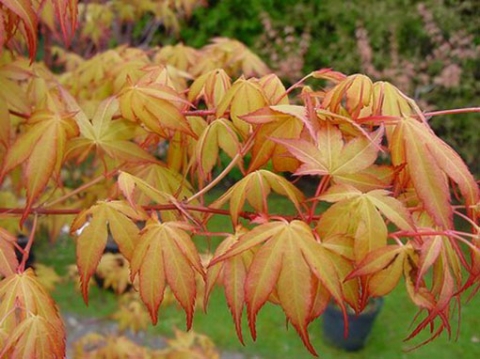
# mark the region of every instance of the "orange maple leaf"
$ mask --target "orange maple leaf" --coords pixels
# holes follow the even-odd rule
[[[58,108],[56,101],[48,92],[43,102],[27,121],[28,126],[26,131],[19,135],[14,143],[10,146],[6,155],[0,175],[0,182],[9,171],[23,163],[26,180],[27,200],[23,219],[27,216],[34,202],[46,187],[49,180],[52,176],[58,176],[63,161],[68,140],[78,134],[78,128],[73,120],[71,113],[65,113],[62,108]]]
[[[364,170],[371,166],[377,158],[379,144],[383,136],[382,127],[376,131],[371,133],[369,138],[357,137],[350,141],[346,141],[340,129],[333,125],[327,124],[317,132],[314,144],[309,141],[301,139],[297,140],[274,139],[274,141],[286,147],[290,153],[302,163],[295,173],[298,175],[327,175],[341,179],[343,175],[347,175],[347,180],[351,175]]]
[[[88,303],[88,287],[89,280],[95,271],[104,251],[107,241],[109,228],[113,238],[118,245],[121,253],[129,260],[132,258],[138,237],[139,229],[131,219],[140,220],[146,218],[146,214],[139,210],[135,210],[126,203],[122,201],[111,201],[109,202],[99,202],[95,205],[77,215],[71,226],[71,232],[74,233],[82,227],[82,230],[76,241],[76,249],[77,263],[81,280],[82,292],[85,302]]]
[[[254,253],[250,250],[247,250],[238,255],[209,266],[207,272],[204,304],[205,310],[212,290],[217,281],[221,283],[224,287],[225,296],[234,321],[237,335],[241,343],[244,344],[241,322],[242,315],[245,302],[245,282],[248,269],[252,261]],[[236,233],[224,239],[217,248],[214,254],[215,259],[226,253],[234,244],[238,242],[239,237],[247,232],[244,227],[238,227]]]
[[[186,312],[187,328],[191,329],[197,289],[195,272],[205,275],[198,252],[187,231],[192,229],[190,225],[184,222],[165,222],[161,223],[156,219],[151,219],[143,230],[131,260],[131,273],[132,281],[138,274],[139,278],[139,289],[142,300],[149,310],[152,321],[155,325],[158,319],[158,309],[163,300],[166,284],[170,286],[175,297]]]
[[[294,205],[299,212],[301,211],[301,203],[304,199],[304,194],[292,184],[284,178],[266,170],[259,170],[249,174],[233,186],[223,195],[212,204],[212,208],[218,208],[228,201],[230,201],[230,211],[233,223],[237,224],[239,214],[243,207],[246,201],[259,213],[268,213],[267,197],[272,190],[279,194],[287,197]]]
[[[317,278],[332,296],[342,309],[346,317],[346,312],[340,274],[327,251],[315,238],[312,231],[308,225],[301,221],[296,220],[289,223],[284,221],[265,223],[242,235],[234,245],[224,253],[212,259],[210,266],[235,257],[263,243],[255,253],[245,280],[245,301],[247,305],[247,311],[252,337],[256,339],[256,330],[255,325],[257,313],[274,292],[287,317],[299,334],[308,350],[316,356],[315,350],[310,342],[307,326],[312,320],[311,315],[319,313],[312,310],[314,296],[305,293],[319,293],[325,295],[326,291],[318,291],[314,283],[313,277]]]
[[[0,358],[7,354],[9,358],[28,358],[32,357],[51,358],[63,358],[65,354],[65,329],[57,308],[53,300],[36,278],[33,270],[27,268],[26,272],[11,275],[0,281],[0,316],[2,323],[2,327],[7,329],[10,334],[6,340],[5,344],[0,353]],[[37,350],[40,352],[31,352]]]

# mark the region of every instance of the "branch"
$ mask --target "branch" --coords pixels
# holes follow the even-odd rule
[[[224,170],[211,182],[207,186],[203,188],[198,192],[193,195],[184,202],[189,203],[201,196],[217,185],[230,171],[238,162],[250,149],[253,145],[253,141],[260,128],[261,127],[257,127],[251,134],[247,141],[245,143],[242,149],[235,156]]]
[[[457,109],[443,110],[428,112],[424,113],[425,117],[429,117],[441,115],[458,114],[465,113],[480,113],[480,107],[472,107],[468,108],[463,108]]]
[[[22,260],[18,268],[18,271],[23,272],[33,244],[34,236],[36,231],[38,220],[38,216],[39,215],[35,214],[30,234],[28,240],[27,244],[23,250],[23,255]]]
[[[9,113],[16,116],[20,117],[24,119],[26,119],[30,118],[31,115],[30,114],[26,114],[18,112],[14,110],[9,109]]]
[[[84,209],[74,209],[76,208],[68,209],[50,209],[43,207],[36,208],[32,208],[31,213],[38,215],[74,215],[79,213]],[[207,213],[230,216],[230,212],[225,209],[219,209],[185,204],[184,208],[190,211],[200,212]],[[151,210],[160,211],[174,210],[178,210],[178,204],[166,204],[162,205],[154,205],[142,206],[143,209],[147,211]],[[0,208],[0,214],[22,215],[26,209],[23,208]],[[239,216],[246,219],[254,218],[256,214],[252,212],[244,211],[246,212],[240,212]]]

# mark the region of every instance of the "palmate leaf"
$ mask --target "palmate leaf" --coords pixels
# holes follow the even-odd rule
[[[27,200],[24,217],[27,215],[35,201],[45,188],[49,180],[53,176],[58,176],[65,152],[67,141],[78,134],[78,129],[70,113],[63,113],[61,108],[57,108],[54,100],[48,93],[44,102],[32,115],[28,121],[28,129],[17,137],[16,141],[9,148],[4,161],[2,169],[0,173],[0,181],[9,172],[16,167],[22,164],[26,180]]]
[[[26,115],[31,115],[32,110],[30,101],[27,98],[25,91],[18,82],[22,80],[29,80],[33,75],[28,66],[20,60],[19,60],[0,65],[0,96],[6,103],[4,105],[6,110],[10,109]]]
[[[382,247],[370,252],[357,266],[356,269],[347,276],[346,280],[363,276],[367,278],[366,292],[364,293],[363,302],[366,303],[369,297],[384,296],[394,289],[403,274],[404,263],[407,251],[412,251],[412,247],[408,246],[390,245]]]
[[[125,202],[121,201],[113,201],[109,202],[100,202],[79,214],[72,223],[71,232],[73,233],[82,228],[81,232],[76,241],[76,248],[77,264],[80,276],[83,297],[86,303],[88,303],[89,280],[95,271],[102,256],[107,242],[109,227],[113,238],[118,245],[120,251],[128,260],[132,259],[134,251],[139,235],[139,229],[131,219],[141,220],[146,218],[146,214],[139,210],[135,210]]]
[[[223,119],[217,119],[209,124],[202,133],[199,138],[195,150],[195,160],[198,166],[200,176],[205,179],[217,162],[220,148],[221,149],[232,158],[238,153],[239,153],[241,148],[237,133],[235,128],[230,121]]]
[[[57,308],[54,302],[39,282],[30,268],[23,273],[11,274],[0,282],[0,318],[2,318],[2,327],[7,329],[10,334],[3,348],[0,357],[6,353],[10,354],[8,358],[38,357],[43,358],[63,358],[65,354],[65,329]],[[17,352],[26,354],[26,356],[16,356],[12,354]],[[40,333],[30,337],[28,333],[33,334],[33,332]],[[41,329],[46,331],[40,334]]]
[[[214,257],[210,263],[211,267],[220,262],[232,259],[251,249],[263,244],[255,253],[245,280],[245,299],[247,306],[247,311],[252,337],[256,339],[256,330],[255,326],[257,313],[275,291],[278,302],[282,307],[287,317],[299,334],[307,348],[316,355],[315,351],[309,340],[307,326],[312,320],[311,315],[318,312],[312,310],[315,290],[319,287],[312,277],[317,278],[343,309],[346,316],[343,300],[342,286],[338,271],[324,248],[316,241],[311,229],[306,223],[296,220],[289,223],[282,221],[265,223],[242,235],[234,245],[224,253]],[[328,292],[318,290],[315,294]]]
[[[6,37],[0,36],[0,46],[1,46],[12,37],[19,27],[27,41],[30,58],[33,60],[36,52],[37,44],[37,27],[38,19],[32,2],[27,0],[0,0],[0,4],[4,6],[9,11],[3,11],[0,14],[0,21],[4,26],[7,25],[4,29],[6,32]],[[22,25],[18,24],[21,22]]]
[[[452,228],[453,209],[450,205],[450,197],[447,177],[457,184],[465,200],[467,206],[472,206],[479,202],[479,188],[468,168],[456,152],[433,133],[422,113],[414,101],[403,94],[393,86],[387,83],[380,82],[374,84],[375,101],[372,112],[377,115],[390,116],[392,119],[386,127],[386,132],[393,165],[400,168],[405,166],[405,170],[398,173],[396,182],[397,188],[406,187],[412,183],[418,196],[429,215],[434,219],[436,225],[445,228]],[[470,211],[471,216],[475,215]]]
[[[366,75],[356,74],[347,77],[340,81],[332,90],[328,91],[322,103],[322,107],[330,110],[335,113],[341,113],[344,104],[348,113],[353,119],[357,119],[365,108],[368,111],[373,102],[373,83]]]
[[[191,226],[184,222],[167,222],[161,223],[153,218],[142,231],[138,244],[135,249],[131,262],[131,271],[132,281],[135,276],[139,275],[139,289],[142,300],[148,308],[153,323],[156,324],[158,317],[158,308],[163,300],[165,288],[169,285],[177,300],[186,312],[187,322],[187,329],[191,328],[197,290],[195,278],[195,272],[205,275],[198,253],[187,231],[192,230]]]
[[[168,142],[168,146],[166,162],[169,169],[175,172],[183,174],[185,176],[188,172],[193,173],[195,172],[191,165],[191,161],[193,158],[195,153],[195,149],[199,138],[207,126],[208,125],[204,118],[199,116],[187,116],[187,120],[196,136],[196,138],[184,133],[176,132]]]
[[[129,122],[124,120],[112,120],[112,118],[119,108],[117,98],[111,97],[100,103],[95,113],[91,122],[87,120],[83,119],[80,129],[82,136],[74,139],[68,143],[68,151],[70,155],[77,156],[81,161],[92,149],[96,148],[102,156],[106,155],[121,162],[135,161],[138,162],[156,162],[157,160],[134,142],[130,141],[134,135],[134,130]]]
[[[217,282],[221,283],[224,288],[225,296],[233,318],[237,335],[241,343],[244,344],[241,322],[243,311],[245,304],[245,282],[248,269],[252,261],[254,253],[253,250],[246,250],[239,255],[217,263],[208,267],[206,279],[204,305],[206,310],[211,292]],[[214,258],[218,257],[222,255],[237,242],[239,237],[247,232],[244,227],[238,227],[236,233],[224,239],[217,248],[214,254]]]
[[[450,205],[450,198],[447,178],[436,163],[431,153],[427,150],[426,146],[419,141],[418,134],[412,129],[415,127],[404,124],[404,138],[406,158],[408,165],[408,171],[416,191],[418,197],[422,202],[426,210],[432,217],[437,225],[446,228],[451,228],[453,224],[453,210]]]
[[[78,8],[77,4],[78,0],[51,0],[53,3],[56,16],[60,24],[60,29],[65,43],[67,47],[68,47],[72,38],[74,34],[77,22]]]
[[[238,217],[246,201],[259,213],[268,213],[267,198],[271,190],[279,194],[287,197],[294,205],[300,213],[301,209],[300,203],[304,200],[304,194],[292,184],[284,178],[266,170],[259,170],[249,174],[233,186],[223,195],[212,204],[212,208],[218,208],[228,201],[230,201],[230,211],[233,223],[238,224]]]
[[[160,192],[174,196],[180,199],[187,198],[193,195],[193,188],[191,184],[177,172],[164,165],[161,163],[148,163],[146,164],[133,164],[127,167],[129,172],[136,177],[142,179],[146,184]],[[141,190],[133,193],[134,202],[143,205],[145,205],[149,203],[153,197],[149,197],[147,193]]]
[[[445,228],[453,227],[452,218],[452,208],[449,204],[450,198],[448,188],[447,177],[454,181],[458,186],[468,206],[476,205],[480,198],[479,188],[474,178],[463,161],[455,151],[433,133],[428,126],[411,118],[403,121],[398,126],[404,126],[403,137],[404,141],[408,171],[418,196],[421,200],[427,211],[434,219],[436,224]]]
[[[247,136],[250,129],[250,125],[242,119],[242,116],[264,107],[268,104],[264,92],[262,88],[255,79],[246,80],[242,77],[236,81],[224,96],[217,108],[216,114],[217,118],[224,115],[228,108],[230,108],[230,116],[235,126],[243,137]]]
[[[188,96],[188,101],[198,101],[201,97],[209,109],[216,109],[231,86],[231,80],[230,78],[223,69],[215,69],[204,74],[198,77],[192,84],[189,91]]]
[[[47,359],[52,358],[56,358],[60,359],[65,357],[65,343],[58,340],[58,333],[56,329],[48,319],[38,315],[32,315],[21,322],[9,336],[4,345],[3,349],[0,353],[0,357],[18,358]]]
[[[428,289],[423,280],[416,284],[416,277],[418,273],[418,256],[414,255],[408,255],[407,259],[404,263],[404,274],[407,291],[412,301],[422,310],[427,311],[428,315],[415,328],[407,338],[409,339],[415,336],[428,325],[432,334],[423,344],[435,339],[445,328],[451,336],[451,327],[449,322],[451,313],[449,304],[456,294],[456,290],[453,276],[443,253],[441,253],[440,259],[434,264],[432,289]],[[435,319],[440,318],[440,326],[435,330]]]
[[[135,85],[131,82],[120,91],[118,95],[119,102],[122,115],[127,119],[133,121],[139,121],[144,124],[147,128],[163,137],[168,137],[168,131],[180,131],[196,137],[184,115],[180,112],[184,106],[190,104],[180,94],[170,87],[159,83],[148,82],[148,75],[146,79],[142,78]]]
[[[282,145],[275,142],[274,139],[294,139],[300,137],[305,122],[307,122],[305,108],[300,106],[286,105],[277,105],[263,108],[241,117],[245,122],[261,127],[256,135],[254,144],[252,150],[252,159],[249,166],[248,173],[256,170],[267,163],[271,158],[273,167],[277,171],[293,171],[298,168],[299,163],[298,160],[288,155],[287,149]]]
[[[272,73],[264,76],[259,79],[259,83],[263,90],[269,104],[276,105],[288,105],[290,101],[284,85],[280,79],[276,74]]]
[[[378,146],[383,136],[383,131],[381,128],[370,135],[371,139],[360,137],[355,138],[347,142],[343,138],[342,132],[334,125],[327,124],[320,129],[316,135],[315,144],[306,140],[293,140],[275,139],[276,142],[285,146],[292,155],[299,160],[302,164],[295,173],[298,175],[329,175],[334,178],[338,176],[347,175],[351,175],[364,170],[372,165],[376,161],[378,150]]]
[[[200,54],[199,50],[188,46],[185,46],[182,42],[174,45],[168,45],[162,46],[159,50],[155,55],[153,59],[155,63],[165,63],[173,67],[182,71],[188,72],[193,65],[198,62]],[[131,11],[132,10],[128,10],[125,6],[121,6],[122,10],[124,11],[126,16],[130,17],[133,21]],[[148,8],[150,4],[146,3],[146,7]]]
[[[348,234],[355,238],[354,246],[355,258],[357,262],[363,260],[368,253],[386,245],[387,229],[383,215],[401,229],[408,231],[413,231],[415,226],[410,213],[400,201],[390,196],[387,190],[374,190],[364,193],[351,186],[342,184],[333,186],[318,198],[325,201],[337,202],[324,212],[317,225],[317,230],[320,235],[325,238],[338,234]]]
[[[183,184],[178,188],[174,194],[171,194],[170,186],[172,185],[172,182],[163,184],[160,188],[160,190],[156,188],[154,183],[152,184],[136,176],[134,176],[126,172],[121,172],[118,179],[118,184],[120,189],[123,193],[132,207],[136,206],[143,203],[137,201],[140,199],[145,200],[146,203],[165,204],[170,204],[176,207],[177,211],[162,211],[161,217],[163,221],[176,220],[180,218],[179,214],[187,215],[191,220],[196,216],[195,214],[191,215],[186,212],[175,196],[188,193],[188,184]],[[176,174],[168,170],[162,174],[169,180],[176,179]],[[153,180],[159,180],[157,177],[157,179],[153,178]],[[191,203],[199,203],[194,201]]]

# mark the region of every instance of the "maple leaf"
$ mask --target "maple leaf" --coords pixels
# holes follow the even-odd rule
[[[375,114],[393,117],[385,127],[393,166],[406,168],[397,175],[397,186],[406,187],[412,182],[418,196],[426,210],[438,226],[451,229],[453,213],[450,204],[450,197],[448,188],[447,177],[457,184],[468,206],[472,206],[479,201],[479,189],[472,175],[458,154],[450,147],[433,133],[424,116],[414,101],[406,96],[392,85],[384,82],[374,83],[375,101],[372,112]]]
[[[217,118],[223,116],[228,108],[230,107],[230,117],[233,123],[241,134],[245,139],[250,130],[250,125],[241,118],[241,116],[248,114],[265,106],[268,104],[264,92],[262,88],[255,79],[245,80],[243,77],[238,79],[226,93],[218,105],[216,113]]]
[[[371,107],[373,103],[373,83],[366,75],[356,74],[347,77],[342,80],[331,90],[327,92],[322,104],[322,107],[330,110],[335,113],[340,114],[344,104],[345,104],[345,108],[349,115],[354,119],[361,117],[362,111],[370,112],[369,107]]]
[[[5,109],[10,109],[26,115],[30,115],[32,110],[30,102],[25,91],[19,83],[20,80],[27,80],[33,75],[28,65],[24,66],[20,60],[0,65],[0,98],[6,102]]]
[[[78,0],[51,0],[42,2],[41,7],[35,11],[41,11],[40,17],[42,24],[47,25],[50,31],[58,37],[62,37],[66,47],[70,47],[70,42],[74,34],[77,22],[78,8],[77,4]]]
[[[6,277],[14,273],[19,264],[15,252],[15,248],[14,244],[16,243],[17,239],[16,237],[3,228],[0,227],[0,276]]]
[[[315,143],[305,140],[296,140],[274,139],[274,141],[285,146],[293,156],[303,163],[294,174],[301,175],[328,175],[341,181],[343,175],[347,175],[348,180],[352,174],[365,170],[373,164],[377,158],[378,147],[383,135],[382,127],[371,134],[371,139],[367,139],[363,137],[357,137],[347,142],[344,140],[342,132],[334,125],[326,124],[317,133]]]
[[[21,30],[27,41],[30,58],[33,60],[35,56],[37,45],[37,27],[38,19],[31,1],[25,0],[1,0],[0,3],[7,9],[2,11],[0,22],[6,25],[3,30],[6,30],[6,36],[0,36],[0,47],[13,36],[18,28]]]
[[[256,338],[255,322],[257,313],[275,289],[279,303],[282,307],[287,317],[299,334],[302,340],[311,353],[316,354],[308,335],[307,326],[311,319],[313,296],[305,293],[314,293],[312,276],[316,276],[341,307],[346,317],[341,283],[338,271],[327,253],[327,249],[317,242],[309,226],[301,221],[295,220],[289,223],[284,221],[264,223],[240,237],[237,242],[224,253],[212,259],[210,266],[234,257],[263,243],[255,254],[245,280],[245,298],[252,337]]]
[[[414,254],[409,254],[406,261],[404,261],[404,274],[407,291],[411,299],[420,310],[426,310],[428,314],[426,318],[421,321],[407,338],[408,339],[413,337],[426,327],[430,325],[430,332],[434,334],[423,343],[426,343],[432,340],[442,332],[444,328],[451,334],[451,327],[449,323],[450,309],[449,303],[455,294],[454,278],[442,252],[441,256],[443,260],[436,262],[433,273],[433,283],[431,291],[427,288],[424,280],[417,281],[419,256]],[[441,321],[439,328],[435,331],[435,325],[434,321],[438,316]]]
[[[175,328],[174,332],[175,334],[175,338],[167,340],[169,346],[165,349],[154,352],[154,355],[158,355],[158,358],[163,358],[180,359],[184,358],[207,359],[219,359],[220,355],[213,342],[208,336],[194,332],[195,331],[184,332]]]
[[[127,167],[129,172],[136,177],[141,179],[150,186],[158,191],[175,196],[181,199],[189,197],[193,195],[193,188],[191,184],[177,172],[174,171],[160,163],[150,163],[138,165],[133,164]],[[141,193],[135,193],[133,197],[135,202],[142,205],[148,204],[149,202],[146,195]]]
[[[175,196],[184,195],[191,193],[189,185],[181,180],[179,180],[180,176],[176,173],[167,169],[164,172],[160,166],[158,167],[150,167],[144,172],[140,169],[150,183],[138,177],[125,172],[121,172],[118,178],[118,184],[120,189],[133,208],[138,204],[148,204],[152,202],[159,204],[170,204],[176,207],[176,211],[162,211],[162,220],[179,220],[179,213],[185,215],[190,219],[194,219],[197,215],[191,215],[186,212],[181,203]],[[163,179],[163,183],[157,187],[156,182]],[[198,203],[198,201],[192,201],[192,204]]]
[[[413,115],[417,115],[424,121],[424,116],[415,101],[404,94],[397,88],[388,82],[380,81],[373,84],[373,97],[372,114],[377,115],[381,115],[396,118],[396,119],[409,117]]]
[[[333,183],[350,185],[364,192],[366,192],[377,189],[385,189],[391,187],[396,172],[389,166],[380,166],[374,164],[363,170],[350,174],[344,174],[340,176],[336,176],[333,180]]]
[[[415,226],[410,214],[406,207],[398,200],[390,196],[387,190],[374,190],[364,193],[352,186],[340,184],[330,187],[319,199],[336,203],[323,213],[317,225],[317,231],[323,237],[328,237],[337,234],[349,234],[355,238],[354,248],[355,258],[358,261],[362,260],[370,251],[386,246],[387,228],[382,214],[402,230],[413,231]]]
[[[148,326],[149,320],[149,316],[148,312],[145,308],[140,299],[137,292],[136,294],[125,294],[120,297],[120,307],[118,311],[113,314],[113,318],[117,321],[119,326],[119,330],[122,331],[128,329],[134,333],[137,333],[141,330],[146,330]]]
[[[61,108],[58,108],[54,98],[47,94],[44,101],[32,115],[28,121],[28,129],[17,137],[16,141],[9,148],[4,161],[2,170],[0,173],[0,182],[6,174],[19,165],[24,164],[24,171],[27,182],[26,186],[27,194],[27,201],[23,218],[29,213],[30,209],[37,198],[45,188],[51,176],[58,176],[65,152],[67,141],[78,134],[78,129],[70,113],[63,113]]]
[[[392,153],[401,151],[402,155],[397,155],[405,158],[408,173],[418,196],[429,215],[434,219],[436,225],[446,229],[453,227],[453,209],[450,205],[450,196],[447,178],[452,179],[458,186],[466,202],[467,207],[477,203],[480,197],[479,188],[472,174],[456,152],[440,139],[436,137],[427,125],[412,118],[405,118],[398,123],[392,136],[392,143],[399,143],[398,147],[392,146]]]
[[[148,222],[142,232],[131,261],[131,273],[132,281],[138,274],[140,296],[148,309],[153,323],[156,324],[158,317],[158,309],[163,300],[166,284],[170,286],[177,300],[185,310],[187,321],[187,328],[191,329],[197,288],[195,276],[195,272],[204,276],[204,270],[199,256],[191,237],[186,231],[191,230],[191,226],[184,222],[167,222],[161,223],[154,219]]]
[[[189,170],[191,174],[195,173],[192,166],[191,160],[194,156],[198,141],[197,140],[201,135],[207,126],[207,122],[202,117],[196,116],[187,116],[187,120],[195,133],[197,137],[195,138],[186,134],[178,132],[174,134],[168,144],[167,161],[166,159],[167,165],[171,170],[185,175]]]
[[[259,57],[251,52],[245,45],[238,41],[233,39],[217,37],[211,40],[212,43],[202,48],[200,60],[191,70],[192,74],[199,75],[218,68],[223,68],[231,75],[241,73],[248,77],[259,75],[262,76],[270,72],[265,64],[261,61]]]
[[[57,274],[53,268],[39,263],[35,263],[35,272],[38,281],[46,290],[50,292],[54,290],[56,286],[61,280],[60,276]]]
[[[0,318],[2,318],[2,326],[11,333],[0,357],[12,350],[19,353],[25,353],[26,356],[21,355],[17,357],[35,357],[30,350],[37,349],[42,353],[41,358],[56,357],[61,358],[65,357],[65,329],[56,305],[35,276],[33,270],[27,268],[26,272],[11,275],[0,281]],[[28,336],[29,330],[37,331],[42,334]],[[16,357],[14,354],[8,357]]]
[[[363,296],[363,301],[364,305],[368,302],[368,298],[378,296],[384,296],[390,292],[395,288],[404,272],[404,262],[408,251],[412,251],[411,246],[388,245],[377,249],[368,253],[365,257],[347,277],[346,280],[361,276],[367,276],[367,282],[366,290]]]
[[[147,128],[163,137],[169,137],[166,131],[170,130],[183,132],[195,137],[197,136],[191,129],[181,110],[184,106],[190,104],[180,94],[170,87],[162,84],[153,82],[147,76],[147,79],[142,78],[135,85],[127,79],[127,85],[117,94],[120,104],[121,113],[127,120],[142,122]]]
[[[231,86],[231,80],[230,78],[223,69],[215,69],[204,74],[198,77],[192,84],[189,91],[188,96],[188,101],[197,101],[202,98],[209,109],[216,109]]]
[[[96,269],[95,273],[96,277],[103,279],[103,288],[110,288],[117,294],[123,294],[132,284],[130,280],[130,272],[124,256],[118,253],[104,253]]]
[[[210,123],[201,134],[197,142],[195,152],[195,159],[199,169],[199,174],[202,178],[206,178],[207,174],[211,172],[218,159],[219,149],[221,149],[232,158],[238,153],[240,152],[241,148],[236,131],[231,122],[225,119],[219,119]]]
[[[198,50],[180,43],[179,44],[162,46],[159,50],[155,55],[153,59],[155,63],[163,63],[168,64],[180,70],[185,71],[189,71],[194,64],[198,62],[200,54]]]
[[[112,120],[112,118],[119,108],[117,98],[111,97],[102,102],[98,107],[91,122],[81,116],[78,121],[81,121],[80,130],[82,136],[69,141],[67,154],[79,156],[79,160],[85,158],[92,148],[97,148],[101,155],[106,155],[121,162],[127,161],[156,162],[156,159],[135,143],[130,141],[134,134],[133,129],[130,122],[123,120]]]
[[[290,103],[287,91],[286,91],[285,87],[279,77],[275,74],[271,73],[261,77],[258,82],[262,88],[267,99],[269,104],[276,105],[287,105]]]
[[[254,254],[252,250],[247,250],[238,255],[209,266],[207,272],[205,290],[205,297],[204,301],[205,311],[212,290],[215,284],[219,281],[224,287],[225,296],[233,318],[237,335],[241,343],[244,344],[241,322],[243,310],[245,303],[245,281],[248,269],[252,261]],[[247,232],[244,227],[238,227],[236,233],[224,239],[217,248],[214,254],[214,258],[219,257],[227,252],[234,244],[238,242],[239,237]]]
[[[309,126],[305,108],[301,106],[287,105],[277,105],[275,106],[266,107],[240,117],[245,121],[253,125],[261,126],[255,137],[255,141],[252,150],[252,159],[249,166],[248,172],[251,172],[266,164],[271,158],[273,167],[277,171],[293,171],[298,168],[299,163],[297,159],[288,156],[288,152],[284,145],[277,143],[276,139],[294,139],[299,138],[305,124]]]
[[[92,332],[87,334],[86,334],[75,342],[73,346],[75,358],[90,359],[132,358],[150,358],[148,349],[140,346],[126,337],[112,334],[104,335]]]
[[[136,225],[130,218],[137,220],[145,219],[146,215],[140,211],[132,209],[129,205],[122,201],[112,201],[108,202],[100,202],[86,210],[82,211],[74,220],[71,227],[71,233],[74,233],[81,228],[85,226],[76,240],[76,249],[77,263],[81,280],[82,292],[85,302],[88,303],[88,287],[89,280],[95,271],[102,256],[107,242],[108,234],[107,223],[114,240],[118,245],[120,251],[129,261],[132,258],[138,237],[139,228]]]
[[[267,197],[272,190],[279,194],[287,197],[294,205],[297,210],[301,212],[301,203],[304,199],[304,194],[292,184],[284,178],[266,170],[258,170],[247,175],[233,186],[223,195],[210,205],[214,208],[218,208],[228,201],[230,201],[230,211],[233,223],[237,224],[239,214],[243,207],[246,200],[257,212],[264,213],[268,213]]]
[[[49,358],[60,359],[65,357],[65,342],[58,339],[58,333],[54,325],[50,322],[50,318],[46,318],[39,315],[31,315],[18,324],[8,338],[0,354],[2,358],[7,354],[11,358],[20,358],[45,359]]]

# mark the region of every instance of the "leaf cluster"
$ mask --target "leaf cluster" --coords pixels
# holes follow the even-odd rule
[[[336,302],[347,319],[347,305],[360,314],[372,297],[388,295],[404,278],[406,292],[422,314],[414,326],[411,337],[428,327],[434,338],[445,330],[450,335],[453,308],[468,288],[480,289],[479,186],[458,154],[435,134],[416,103],[388,82],[375,82],[360,73],[350,76],[328,69],[314,71],[287,90],[276,74],[263,74],[264,64],[233,40],[216,39],[200,68],[196,62],[180,69],[178,59],[191,54],[184,46],[175,48],[177,57],[168,57],[165,64],[158,61],[159,52],[123,47],[112,49],[88,59],[80,59],[79,66],[56,76],[44,66],[19,57],[1,57],[0,81],[19,90],[0,94],[5,113],[0,130],[0,192],[13,192],[12,207],[0,208],[0,215],[20,226],[29,226],[30,236],[20,262],[15,257],[15,236],[0,227],[0,272],[5,278],[0,283],[0,338],[5,346],[0,355],[29,355],[33,347],[62,357],[64,332],[55,306],[32,272],[23,270],[38,227],[47,217],[76,215],[68,224],[76,242],[76,253],[83,297],[88,302],[89,281],[97,270],[109,237],[117,244],[153,323],[159,321],[159,309],[168,288],[185,312],[187,330],[192,326],[198,293],[202,291],[205,310],[214,285],[222,285],[239,338],[243,343],[242,317],[245,310],[252,338],[256,338],[256,315],[267,302],[279,305],[311,354],[317,354],[309,339],[308,325],[321,315],[330,301]],[[236,167],[244,177],[210,204],[204,196]],[[271,193],[286,197],[296,211],[291,215],[280,214],[268,206]],[[210,232],[207,227],[213,216],[229,216],[233,231]],[[313,195],[284,178],[285,174],[308,178],[316,185]],[[200,256],[198,242],[216,236],[224,239],[205,256]],[[216,177],[213,171],[221,153],[232,160]],[[233,80],[227,71],[235,63],[245,74]],[[50,333],[40,339],[32,330]],[[218,62],[226,52],[231,56]]]

